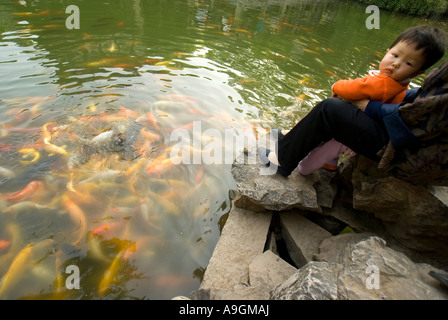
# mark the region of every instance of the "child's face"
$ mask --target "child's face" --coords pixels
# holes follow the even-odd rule
[[[415,44],[411,44],[402,41],[393,47],[387,50],[387,52],[380,64],[380,73],[389,76],[400,83],[409,81],[416,76],[424,72],[421,69],[425,61],[423,54],[423,50],[416,50]]]

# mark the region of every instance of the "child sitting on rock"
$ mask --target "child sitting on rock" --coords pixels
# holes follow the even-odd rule
[[[415,77],[423,73],[439,60],[438,56],[443,56],[444,52],[435,56],[434,51],[439,52],[442,47],[444,51],[444,37],[439,29],[425,26],[416,26],[408,29],[398,36],[389,48],[380,63],[378,71],[370,71],[368,77],[338,81],[332,86],[333,97],[349,101],[356,101],[365,99],[379,101],[386,103],[399,103],[403,101],[410,82]],[[312,150],[299,164],[298,168],[301,175],[308,175],[320,168],[324,168],[328,170],[336,170],[340,155],[351,150],[333,138]],[[274,130],[280,139],[284,134],[278,130]]]

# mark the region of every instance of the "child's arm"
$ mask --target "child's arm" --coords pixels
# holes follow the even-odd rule
[[[384,84],[380,81],[378,81],[372,77],[369,76],[364,78],[351,79],[347,80],[340,80],[335,83],[332,88],[333,96],[344,99],[344,100],[353,101],[366,99],[379,101],[383,99],[384,91]]]
[[[406,148],[416,144],[417,143],[417,139],[402,119],[399,113],[398,109],[402,104],[410,103],[415,100],[418,88],[406,90],[406,95],[405,100],[401,103],[391,104],[387,104],[377,101],[373,101],[369,102],[364,112],[369,116],[384,123],[386,127],[393,145],[397,148]]]

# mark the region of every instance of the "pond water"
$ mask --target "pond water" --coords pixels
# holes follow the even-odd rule
[[[227,132],[253,139],[268,132],[270,128],[290,128],[317,103],[331,94],[330,87],[338,79],[363,76],[370,70],[375,69],[388,46],[400,32],[410,26],[426,23],[447,29],[446,23],[381,12],[380,30],[367,30],[365,7],[351,1],[163,0],[77,0],[3,1],[0,5],[0,254],[0,299],[168,299],[197,289],[226,219],[236,187],[230,172],[231,158],[241,151],[222,143]],[[79,29],[67,29],[66,22],[73,14],[65,9],[73,3],[79,8]],[[173,152],[180,141],[175,133],[192,139],[181,152]],[[422,83],[422,76],[414,80],[414,86]],[[224,150],[215,149],[219,141]]]

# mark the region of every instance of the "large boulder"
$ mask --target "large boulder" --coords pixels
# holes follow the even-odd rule
[[[448,187],[418,186],[393,177],[383,175],[376,170],[374,164],[361,156],[353,172],[353,208],[374,214],[376,218],[381,219],[388,233],[405,247],[438,261],[442,265],[448,265],[448,207]]]
[[[298,271],[286,281],[274,289],[271,293],[271,299],[280,300],[284,299],[349,300],[443,300],[448,299],[448,290],[428,274],[432,271],[437,272],[443,272],[426,264],[414,263],[406,256],[386,246],[386,242],[382,239],[374,236],[348,246],[340,253],[338,262],[312,261]]]

